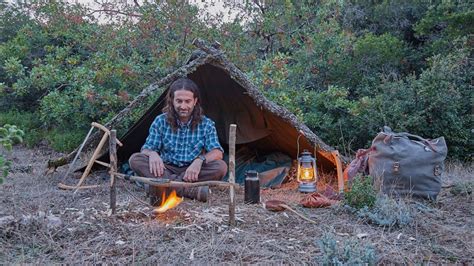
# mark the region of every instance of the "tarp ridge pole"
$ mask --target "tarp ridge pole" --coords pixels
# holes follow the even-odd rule
[[[235,226],[236,222],[235,221],[235,186],[234,188],[235,180],[235,155],[236,133],[236,127],[238,127],[234,124],[230,124],[229,145],[229,181],[232,185],[229,189],[230,198],[229,209],[229,222],[230,226]]]
[[[116,134],[116,130],[111,130],[110,132],[109,145],[110,167],[109,171],[110,179],[110,205],[111,213],[114,214],[116,213],[116,185],[115,174],[113,174],[117,172],[117,154],[116,147],[117,143]]]

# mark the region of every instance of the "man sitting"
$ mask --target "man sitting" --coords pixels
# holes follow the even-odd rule
[[[157,116],[149,129],[149,134],[140,152],[132,155],[129,160],[130,166],[138,175],[148,177],[158,177],[181,181],[190,182],[214,180],[221,180],[227,171],[227,166],[223,159],[223,149],[219,143],[214,121],[203,115],[203,111],[200,105],[200,98],[198,86],[191,80],[187,78],[180,78],[173,82],[169,89],[164,113]],[[207,201],[209,187],[198,187],[186,189],[177,189],[178,195],[196,199],[202,201]]]

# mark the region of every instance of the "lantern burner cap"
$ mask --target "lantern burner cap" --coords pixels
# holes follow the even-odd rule
[[[315,183],[304,183],[304,182],[299,184],[299,192],[306,193],[312,193],[317,191]]]

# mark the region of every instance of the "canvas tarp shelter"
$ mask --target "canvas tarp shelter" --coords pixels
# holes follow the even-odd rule
[[[244,145],[251,149],[265,152],[280,151],[295,159],[297,155],[297,139],[300,134],[300,152],[304,149],[312,151],[316,148],[318,165],[326,170],[334,170],[336,164],[332,153],[334,149],[326,144],[304,124],[298,121],[296,117],[284,108],[266,99],[261,93],[237,67],[227,60],[220,49],[205,45],[202,41],[196,39],[195,44],[200,50],[196,51],[186,65],[181,67],[158,82],[152,84],[145,89],[123,110],[104,126],[110,129],[116,128],[121,122],[140,103],[160,88],[166,88],[177,78],[186,76],[196,82],[201,91],[201,101],[205,114],[215,121],[219,139],[223,147],[228,147],[229,129],[230,124],[237,124],[237,146]],[[139,151],[148,134],[148,130],[155,117],[161,113],[164,106],[167,90],[152,105],[145,113],[120,139],[124,146],[117,149],[119,161],[124,162],[135,152]],[[54,161],[50,161],[49,165],[55,167],[68,163],[74,156],[77,150],[66,156]],[[97,145],[100,138],[99,134],[94,134],[86,145],[90,149]],[[103,161],[108,160],[105,153]],[[346,163],[343,157],[341,162]]]

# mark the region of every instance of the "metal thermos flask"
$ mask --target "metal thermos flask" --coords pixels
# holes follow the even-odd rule
[[[246,172],[245,183],[245,191],[244,202],[250,204],[255,204],[260,202],[260,184],[258,175],[257,171],[253,170],[249,170]]]

